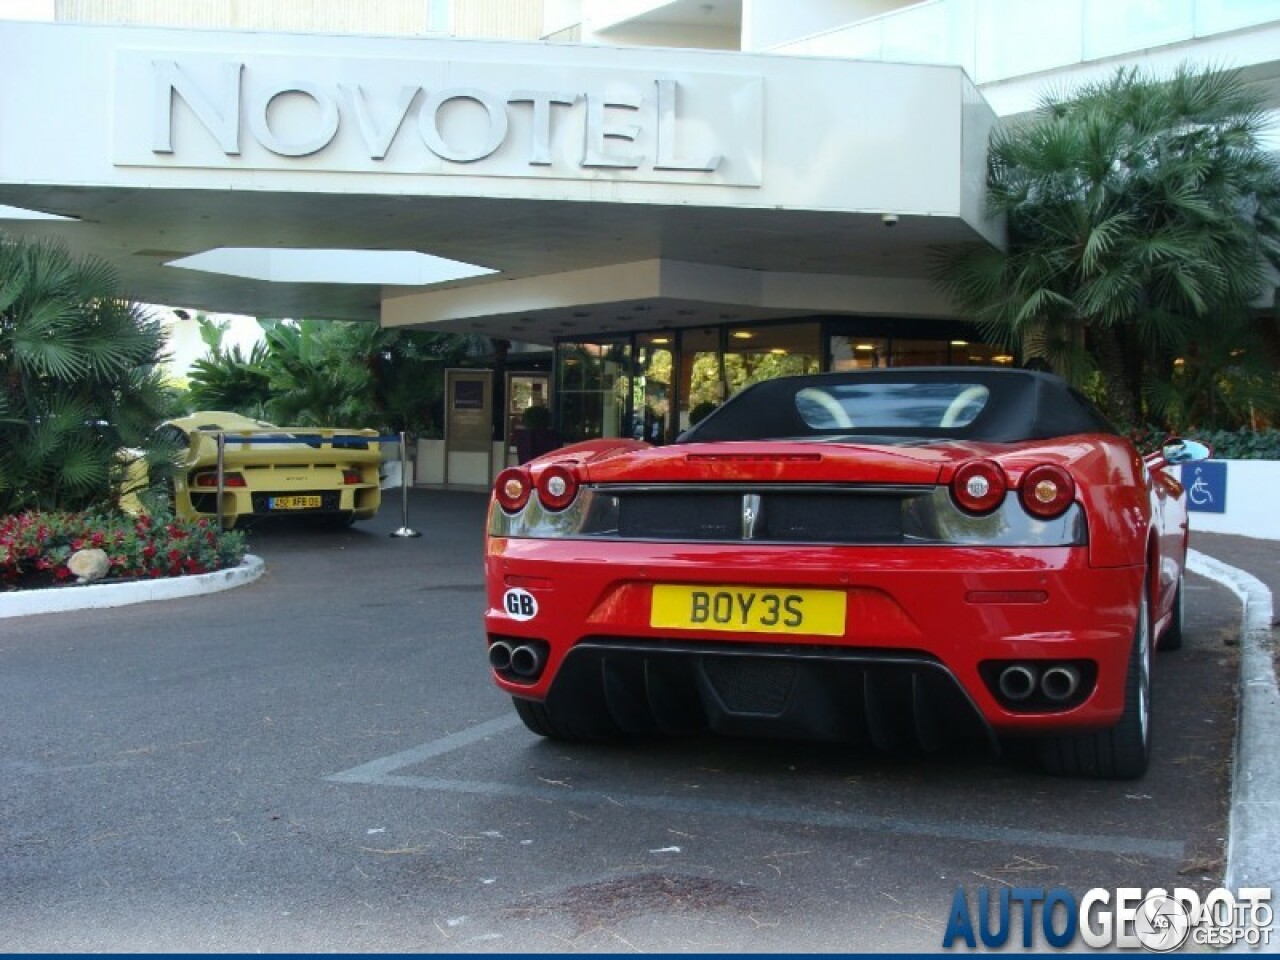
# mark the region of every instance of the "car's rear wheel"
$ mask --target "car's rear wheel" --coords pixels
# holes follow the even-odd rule
[[[1184,575],[1180,575],[1173,603],[1172,620],[1159,641],[1158,648],[1161,652],[1178,650],[1182,647],[1185,616]]]
[[[601,742],[619,738],[622,734],[621,730],[607,713],[592,711],[576,711],[570,716],[554,715],[546,703],[529,700],[513,696],[512,701],[518,715],[526,727],[535,734],[548,739],[573,742]]]
[[[1110,729],[1088,733],[1053,736],[1040,742],[1040,754],[1043,767],[1051,774],[1106,779],[1132,779],[1142,776],[1148,768],[1151,748],[1150,671],[1151,656],[1148,589],[1144,586],[1126,675],[1124,708],[1119,722]]]

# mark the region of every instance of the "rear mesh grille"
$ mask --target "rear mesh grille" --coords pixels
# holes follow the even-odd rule
[[[762,497],[759,538],[786,541],[842,542],[895,541],[903,538],[902,500],[897,497],[820,494],[798,495],[779,494]]]
[[[759,493],[626,491],[614,494],[617,505],[617,535],[623,538],[698,541],[754,540],[759,541],[832,543],[891,543],[904,541],[903,504],[920,493],[885,494],[763,491]]]
[[[619,498],[618,507],[619,534],[624,537],[665,539],[720,540],[741,538],[742,532],[742,496],[737,494],[643,494],[627,494]]]
[[[728,710],[733,713],[772,716],[780,715],[788,703],[795,680],[797,668],[795,663],[782,660],[771,660],[760,658],[706,658],[702,664],[708,680]]]

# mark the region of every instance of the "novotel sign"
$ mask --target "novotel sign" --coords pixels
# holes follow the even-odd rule
[[[759,76],[686,72],[664,73],[470,61],[415,61],[282,56],[252,58],[130,50],[117,52],[113,162],[121,166],[388,173],[634,181],[759,186],[762,178],[763,82]]]

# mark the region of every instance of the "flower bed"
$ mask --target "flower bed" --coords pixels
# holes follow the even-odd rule
[[[220,530],[210,521],[94,513],[29,513],[0,517],[0,591],[76,583],[67,563],[78,549],[100,549],[106,554],[109,565],[104,580],[138,580],[206,573],[240,565],[247,549],[242,533]]]

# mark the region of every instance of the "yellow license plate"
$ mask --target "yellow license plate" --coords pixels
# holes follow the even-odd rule
[[[288,510],[320,508],[322,504],[322,498],[316,494],[311,496],[285,496],[269,498],[269,508],[275,510]]]
[[[650,626],[657,628],[734,632],[791,634],[796,633],[841,637],[845,631],[846,595],[843,591],[734,586],[691,586],[658,584],[653,587]]]

